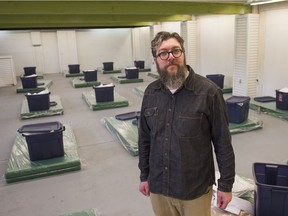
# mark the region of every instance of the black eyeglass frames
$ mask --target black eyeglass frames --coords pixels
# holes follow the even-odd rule
[[[170,52],[172,54],[174,58],[179,58],[182,54],[185,51],[181,50],[183,49],[177,48],[175,49],[174,49],[170,51],[164,51],[160,52],[157,56],[158,57],[162,60],[167,60],[169,57]]]

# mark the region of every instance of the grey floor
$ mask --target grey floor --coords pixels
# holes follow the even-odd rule
[[[95,111],[91,111],[80,95],[91,88],[73,88],[69,78],[65,78],[62,74],[45,74],[45,79],[53,80],[53,84],[50,88],[51,94],[60,95],[64,111],[64,115],[23,120],[19,118],[23,99],[25,94],[16,94],[16,88],[21,85],[0,88],[0,135],[1,139],[0,152],[0,215],[11,216],[57,216],[62,214],[96,208],[105,216],[144,216],[153,215],[149,200],[138,192],[139,172],[137,167],[138,157],[131,156],[111,134],[100,120],[106,116],[115,116],[116,114],[140,110],[142,98],[133,92],[134,87],[146,85],[154,79],[144,72],[139,74],[144,79],[144,83],[116,84],[115,91],[128,99],[129,103],[128,107]],[[6,184],[4,176],[17,129],[23,125],[50,121],[59,121],[72,127],[77,140],[78,151],[83,168],[79,171],[10,184]],[[236,173],[252,179],[252,163],[259,162],[286,163],[288,148],[287,138],[288,130],[288,121],[286,121],[250,110],[248,114],[264,121],[263,129],[232,135],[233,144],[236,156]],[[112,82],[110,75],[98,73],[98,80],[104,83]],[[227,94],[226,98],[232,95]]]

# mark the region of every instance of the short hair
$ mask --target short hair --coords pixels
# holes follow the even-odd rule
[[[185,51],[184,48],[184,41],[180,35],[178,33],[174,32],[161,31],[160,33],[159,31],[151,42],[151,49],[153,57],[156,57],[157,47],[159,47],[163,41],[167,40],[171,38],[175,38],[180,44],[182,50]]]

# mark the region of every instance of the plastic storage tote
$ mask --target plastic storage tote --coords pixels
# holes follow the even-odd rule
[[[126,79],[138,79],[139,77],[139,68],[125,68]]]
[[[207,75],[205,76],[216,84],[222,89],[223,89],[224,82],[224,78],[225,76],[221,74],[209,74],[211,75]]]
[[[94,85],[93,88],[95,92],[96,102],[109,102],[114,101],[114,87],[115,87],[114,85],[110,86],[104,86],[102,85],[98,86]]]
[[[28,88],[37,88],[37,76],[21,76],[20,78],[21,80],[23,89]]]
[[[227,99],[226,98],[226,103],[228,114],[229,122],[232,123],[241,123],[246,120],[248,119],[250,97],[240,96],[233,96]]]
[[[84,78],[85,82],[97,81],[97,70],[85,70],[87,71],[83,71],[84,75]]]
[[[80,73],[80,65],[78,64],[70,64],[71,65],[68,65],[70,75],[71,74]]]
[[[104,71],[112,71],[113,69],[113,62],[103,62],[103,67]]]
[[[23,68],[24,70],[24,76],[28,76],[31,75],[36,74],[36,67],[25,67]]]
[[[144,69],[145,65],[145,61],[139,61],[141,60],[138,61],[134,61],[134,66],[140,69]]]
[[[29,111],[36,111],[49,110],[50,106],[50,92],[46,93],[40,94],[26,94],[26,96],[28,104]]]
[[[283,92],[279,90],[276,90],[276,108],[284,110],[288,110],[288,92]]]
[[[63,132],[66,128],[59,122],[47,122],[45,123],[41,123],[35,124],[25,125],[18,129],[18,132],[22,134],[25,138],[27,143],[30,160],[33,161],[49,159],[56,157],[60,157],[64,155],[63,138]]]
[[[255,216],[288,216],[288,165],[277,164],[261,163],[253,163],[253,175],[256,186],[254,196],[254,210]]]

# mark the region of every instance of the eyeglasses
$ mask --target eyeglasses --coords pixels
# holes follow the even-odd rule
[[[160,52],[157,56],[158,58],[159,56],[161,60],[167,60],[169,57],[170,52],[172,54],[174,58],[179,58],[182,54],[184,51],[182,49],[178,48],[176,49],[174,49],[170,51],[166,51]]]

